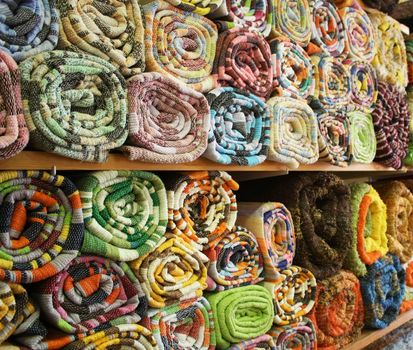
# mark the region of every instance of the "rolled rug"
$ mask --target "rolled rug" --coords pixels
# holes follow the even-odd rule
[[[184,84],[166,77],[159,73],[153,72],[138,74],[128,80],[129,134],[127,145],[122,146],[121,150],[132,160],[138,160],[155,163],[173,163],[190,162],[200,157],[207,147],[208,138],[209,118],[209,107],[206,99],[202,94],[189,88]]]
[[[189,299],[198,298],[202,296],[202,291],[207,288],[207,268],[208,258],[202,253],[194,248],[182,239],[167,232],[154,250],[148,254],[130,263],[132,269],[139,280],[148,299],[150,306],[154,308],[162,308]]]
[[[408,83],[409,85],[413,85],[413,35],[409,35],[409,36],[405,38],[406,55],[408,71]]]
[[[405,264],[404,268],[406,273],[405,288],[405,292],[402,303],[400,309],[400,313],[403,313],[413,309],[413,260],[411,260],[411,261]]]
[[[167,212],[168,204],[164,185],[158,176],[151,173],[138,171],[103,171],[92,173],[83,177],[78,183],[81,193],[85,230],[85,236],[81,250],[84,253],[102,256],[117,261],[131,261],[152,251],[166,231],[168,216]]]
[[[189,242],[202,251],[202,245],[207,245],[234,228],[237,215],[237,206],[236,197],[233,191],[238,190],[239,186],[231,177],[228,173],[217,171],[201,171],[181,174],[169,174],[165,177],[167,190],[168,202],[168,230],[174,234]]]
[[[0,5],[1,12],[0,25],[0,47],[5,50],[18,62],[44,51],[53,50],[58,42],[59,25],[58,23],[59,13],[56,7],[55,0],[12,0],[4,2]]]
[[[207,100],[210,107],[211,123],[208,136],[208,146],[203,156],[209,159],[222,164],[232,164],[253,166],[261,163],[266,160],[270,141],[270,126],[271,122],[269,110],[266,104],[258,97],[248,92],[238,89],[230,87],[224,87],[213,90],[206,95]]]
[[[319,156],[318,139],[318,129],[316,116],[311,108],[303,101],[287,97],[274,97],[266,102],[269,107],[272,120],[271,129],[271,142],[269,150],[268,159],[274,161],[286,164],[292,168],[298,168],[300,164],[311,164],[316,162]]]
[[[142,6],[145,20],[145,58],[147,70],[161,73],[171,78],[180,80],[195,90],[202,92],[208,92],[216,87],[216,82],[212,75],[212,71],[218,34],[215,24],[208,19],[195,13],[182,11],[162,0],[155,0]]]
[[[222,6],[224,0],[208,0],[203,2],[199,2],[196,0],[167,0],[170,4],[179,9],[183,11],[189,12],[193,12],[199,15],[204,16],[208,16],[212,17],[215,12]]]
[[[4,51],[0,50],[0,159],[6,159],[12,157],[17,154],[27,145],[29,138],[29,132],[24,118],[20,90],[20,75],[17,64],[9,54]]]
[[[213,244],[203,253],[209,258],[208,277],[207,281],[208,285],[207,290],[212,291],[221,291],[245,285],[256,284],[262,280],[263,260],[255,235],[244,227],[237,226],[227,233],[210,244]]]
[[[20,64],[22,96],[25,117],[30,133],[31,144],[37,149],[84,161],[102,162],[106,160],[109,150],[121,146],[127,138],[127,116],[126,85],[123,78],[114,66],[100,58],[85,54],[66,51],[49,51],[30,58]]]
[[[295,252],[295,234],[292,217],[289,211],[283,204],[276,202],[263,203],[255,202],[238,202],[238,211],[237,224],[247,227],[256,237],[260,251],[263,257],[265,281],[278,282],[280,279],[280,271],[287,269],[292,263]]]
[[[267,333],[272,336],[276,344],[276,349],[294,349],[296,348],[306,350],[317,349],[317,345],[316,332],[313,324],[310,319],[304,317],[301,321],[287,325],[283,326],[275,326]]]
[[[247,340],[235,345],[233,345],[227,350],[252,350],[256,349],[269,350],[277,350],[276,345],[274,339],[270,335],[266,334],[263,335],[258,337],[250,340]]]
[[[361,291],[362,291],[365,314],[365,328],[381,329],[386,327],[396,319],[405,293],[405,272],[401,265],[397,256],[388,254],[378,260],[373,264],[367,267],[367,274],[360,279]]]
[[[315,82],[313,78],[313,70],[310,58],[304,50],[296,43],[285,37],[278,37],[269,42],[270,46],[273,71],[273,86],[275,95],[289,97],[306,99],[314,94]]]
[[[404,165],[411,166],[413,166],[413,113],[413,89],[409,86],[407,89],[406,101],[408,105],[409,115],[410,113],[409,132],[409,142],[406,156],[404,159]]]
[[[9,171],[0,173],[0,229],[1,237],[0,280],[18,283],[31,283],[40,281],[53,276],[65,268],[77,255],[82,243],[84,230],[83,223],[82,206],[78,190],[69,179],[59,175],[54,176],[44,171]]]
[[[214,62],[213,73],[214,76],[220,86],[231,86],[253,94],[264,99],[268,98],[272,92],[273,72],[271,62],[271,55],[270,48],[266,40],[258,34],[244,30],[228,30],[219,34],[217,45],[217,50]]]
[[[373,122],[371,114],[360,111],[351,111],[346,114],[350,122],[350,132],[351,138],[350,138],[352,154],[352,158],[354,162],[365,164],[370,164],[374,159],[376,155],[377,143]]]
[[[274,315],[274,311],[271,294],[264,287],[257,285],[245,286],[207,295],[207,298],[211,306],[213,317],[215,321],[216,349],[226,349],[233,345],[265,334],[271,327]]]

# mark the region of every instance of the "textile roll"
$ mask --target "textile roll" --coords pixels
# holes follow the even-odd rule
[[[387,327],[390,323],[396,319],[405,293],[405,272],[401,265],[397,256],[388,254],[375,262],[375,263],[367,267],[367,274],[360,279],[361,290],[363,295],[363,299],[365,314],[365,326],[368,328],[379,329]]]
[[[409,116],[410,114],[409,131],[409,142],[406,156],[403,161],[405,165],[409,166],[413,166],[413,89],[409,86],[407,89],[406,101],[408,106]]]
[[[106,160],[109,150],[121,146],[127,138],[127,110],[125,86],[125,81],[116,68],[102,59],[89,55],[65,51],[49,51],[30,58],[20,63],[23,106],[26,120],[30,133],[30,141],[35,148],[80,160],[102,162]]]
[[[180,80],[195,90],[202,92],[208,92],[216,87],[216,82],[212,75],[212,71],[218,34],[215,24],[206,18],[195,13],[185,12],[176,8],[163,0],[156,0],[143,6],[145,21],[145,58],[147,70],[161,73],[169,77]]]
[[[156,163],[173,163],[190,162],[200,157],[207,147],[209,120],[209,107],[206,99],[202,94],[189,88],[185,85],[155,72],[149,72],[134,76],[128,80],[129,122],[129,138],[128,145],[122,146],[122,150],[130,159]]]
[[[272,119],[271,130],[271,143],[270,145],[268,159],[274,161],[287,164],[290,168],[298,168],[300,164],[310,164],[315,163],[318,159],[319,150],[317,141],[318,133],[317,119],[313,111],[305,102],[287,97],[275,97],[267,101]]]
[[[207,286],[207,266],[208,258],[202,253],[194,248],[182,239],[171,234],[167,233],[161,240],[156,248],[150,253],[130,263],[130,265],[140,282],[151,307],[160,308],[189,299],[197,298],[202,296],[202,292]]]
[[[377,143],[376,161],[397,169],[402,167],[404,157],[406,156],[409,139],[409,126],[410,116],[404,95],[397,90],[396,86],[381,82],[379,84],[379,94],[375,109],[372,113],[374,127],[376,135]]]
[[[189,12],[193,12],[199,15],[204,16],[212,16],[219,8],[222,4],[224,0],[208,0],[203,2],[199,2],[196,0],[167,0],[170,4],[179,9],[183,11]]]
[[[371,114],[360,111],[352,111],[347,113],[347,116],[350,122],[350,133],[351,137],[350,140],[351,144],[352,156],[353,161],[358,163],[367,164],[372,163],[376,155],[376,147],[377,149],[376,137],[372,118]]]
[[[255,235],[251,232],[243,227],[237,226],[212,243],[212,245],[208,250],[204,251],[210,262],[208,268],[208,286],[207,290],[214,291],[220,291],[245,285],[254,284],[262,280],[261,275],[263,268],[263,261]]]
[[[42,171],[10,171],[8,172],[0,172],[0,227],[1,239],[0,280],[18,283],[28,283],[37,282],[53,276],[58,273],[77,256],[83,239],[83,222],[82,207],[79,192],[70,180],[60,175],[54,176]]]
[[[351,270],[357,277],[364,276],[367,272],[366,264],[370,265],[388,252],[387,225],[387,209],[385,204],[377,192],[371,185],[364,183],[351,184],[351,196],[352,218],[351,224],[353,235],[352,246],[345,261],[345,267]]]
[[[20,1],[12,0],[0,3],[1,14],[0,23],[0,46],[5,50],[18,62],[44,51],[53,50],[58,42],[58,37],[59,29],[58,20],[59,14],[55,5],[55,0],[26,0]]]
[[[280,271],[287,269],[292,263],[295,252],[295,234],[292,217],[289,211],[283,204],[276,202],[263,203],[253,202],[240,202],[238,205],[238,213],[237,224],[247,227],[256,236],[259,248],[263,258],[265,281],[278,282],[280,279]]]
[[[288,325],[282,326],[274,326],[268,333],[275,341],[276,345],[276,349],[292,349],[296,348],[301,349],[317,349],[317,342],[315,329],[313,324],[310,319],[304,317],[302,321]]]
[[[271,121],[268,107],[260,98],[248,92],[230,87],[225,87],[213,90],[206,95],[210,107],[211,119],[211,123],[208,136],[208,146],[203,156],[216,162],[224,164],[233,164],[253,166],[261,163],[266,160],[270,141],[270,127]]]
[[[172,305],[160,310],[151,309],[150,328],[160,350],[177,349],[187,350],[196,349],[202,350],[215,349],[214,319],[212,313],[211,307],[206,298],[202,297],[201,298],[188,300]]]
[[[405,37],[406,56],[408,71],[408,84],[411,85],[413,84],[413,35],[409,35],[406,39]]]
[[[247,340],[238,344],[232,346],[227,350],[252,350],[256,349],[269,350],[276,350],[276,347],[274,339],[270,335],[266,334],[263,335],[258,337],[250,340]]]
[[[406,274],[405,285],[406,283],[404,296],[400,309],[400,313],[403,313],[413,309],[413,262],[412,260],[408,263],[406,263],[404,267]]]
[[[221,33],[218,38],[217,47],[217,52],[214,63],[213,74],[217,82],[221,86],[231,86],[251,93],[264,99],[268,98],[272,91],[273,73],[271,62],[271,55],[270,48],[266,40],[258,34],[242,30],[232,30]]]
[[[317,287],[316,279],[310,271],[297,266],[291,266],[280,272],[280,281],[277,283],[264,282],[264,287],[268,289],[273,296],[274,306],[274,324],[279,325],[286,325],[300,321],[306,315],[311,311],[315,303]]]
[[[289,97],[306,99],[314,93],[315,82],[313,78],[313,70],[310,58],[304,50],[299,45],[284,37],[279,37],[270,41],[271,59],[272,60],[275,95]]]
[[[226,349],[237,343],[255,338],[264,334],[270,329],[273,321],[274,313],[271,294],[264,287],[257,285],[252,285],[232,289],[208,295],[207,298],[211,306],[213,315],[215,322],[216,349]]]
[[[216,171],[202,171],[176,175],[170,175],[166,178],[168,202],[169,207],[168,212],[168,230],[174,234],[192,243],[199,248],[211,242],[224,235],[226,231],[231,231],[235,224],[237,213],[237,204],[235,195],[233,191],[238,190],[239,186],[231,177],[228,173]]]

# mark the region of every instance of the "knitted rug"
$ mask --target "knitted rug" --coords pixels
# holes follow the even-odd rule
[[[313,324],[310,319],[304,317],[302,321],[283,326],[273,326],[273,328],[267,333],[272,336],[275,341],[276,345],[276,349],[301,349],[306,350],[317,349],[317,345],[316,332]]]
[[[12,157],[21,151],[27,145],[29,138],[29,132],[27,128],[23,114],[21,97],[20,92],[20,75],[17,64],[9,54],[0,50],[0,159],[6,159]]]
[[[233,345],[227,350],[253,350],[257,349],[264,350],[277,350],[276,345],[274,339],[270,335],[266,334],[263,335],[258,337],[250,340],[245,341],[235,345]]]
[[[31,144],[37,149],[84,161],[91,161],[102,162],[106,160],[109,150],[121,146],[127,138],[127,105],[124,79],[113,65],[100,58],[85,54],[57,50],[43,53],[25,60],[20,66],[23,104],[26,121],[29,128]]]
[[[122,146],[121,150],[128,155],[129,159],[155,163],[172,163],[191,162],[201,156],[207,146],[209,122],[209,107],[206,99],[202,94],[189,88],[184,84],[166,77],[159,73],[153,72],[138,74],[128,80],[129,134],[128,145]]]
[[[264,99],[268,98],[272,91],[273,72],[271,64],[271,57],[270,48],[266,40],[258,34],[244,30],[230,30],[220,34],[218,38],[216,55],[214,61],[213,74],[217,82],[221,86],[231,86],[253,94]]]
[[[271,293],[263,287],[258,285],[252,285],[250,286],[245,286],[207,295],[207,298],[211,306],[213,316],[215,321],[216,349],[220,350],[229,348],[232,345],[255,338],[264,334],[271,328],[274,315],[274,310]]]
[[[0,47],[5,50],[18,62],[44,51],[53,50],[57,44],[59,31],[58,18],[59,15],[55,5],[55,0],[9,0],[1,2],[0,6],[1,17],[0,18]]]
[[[258,97],[246,91],[230,87],[225,87],[213,90],[206,95],[211,111],[211,123],[208,136],[208,146],[203,156],[221,164],[232,164],[253,166],[262,163],[267,158],[268,148],[270,141],[270,127],[271,121],[269,111],[265,103]]]
[[[350,133],[351,137],[350,139],[352,155],[352,158],[354,162],[365,164],[370,164],[374,159],[376,155],[377,145],[375,132],[371,114],[360,111],[351,111],[346,113],[350,123]]]
[[[409,86],[413,85],[413,35],[410,35],[405,38],[406,56],[408,72],[408,84]]]
[[[147,70],[161,73],[169,77],[180,80],[195,90],[202,92],[208,92],[216,87],[215,79],[211,76],[216,47],[216,43],[218,35],[216,25],[206,18],[195,13],[182,11],[162,0],[155,0],[143,6],[145,21],[145,58]]]
[[[213,15],[220,7],[223,3],[223,0],[208,0],[200,2],[197,0],[167,0],[170,4],[183,11],[189,12],[193,12],[199,15],[213,17]]]
[[[8,172],[0,172],[0,231],[2,235],[0,242],[1,259],[0,280],[18,283],[28,283],[37,282],[53,276],[58,273],[77,256],[83,239],[83,218],[79,193],[75,186],[69,179],[59,175],[54,176],[42,171],[10,171]]]
[[[406,273],[405,288],[405,292],[402,303],[400,309],[400,313],[406,312],[412,309],[413,309],[413,260],[410,260],[408,263],[404,264],[403,268],[404,268]]]
[[[236,226],[231,230],[212,242],[210,248],[203,252],[209,258],[208,275],[208,285],[207,290],[214,291],[220,291],[245,285],[254,284],[259,283],[263,278],[261,277],[263,270],[263,259],[255,235],[244,227]]]

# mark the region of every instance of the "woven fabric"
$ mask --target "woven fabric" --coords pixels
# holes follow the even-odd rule
[[[373,264],[367,267],[367,274],[360,279],[361,288],[365,313],[365,325],[367,328],[380,329],[387,327],[390,323],[396,319],[405,293],[405,270],[403,269],[397,256],[388,254],[377,261]]]
[[[272,119],[271,130],[271,143],[270,145],[268,159],[274,161],[287,164],[290,168],[298,168],[300,164],[311,164],[316,162],[319,156],[318,139],[318,129],[316,116],[311,108],[303,101],[287,97],[275,97],[267,101]]]
[[[0,3],[0,47],[5,50],[18,62],[44,51],[53,50],[57,44],[59,31],[58,18],[59,14],[55,5],[55,0],[7,0]]]
[[[215,24],[206,18],[195,13],[179,10],[163,0],[156,0],[143,6],[145,21],[145,57],[147,70],[161,73],[169,77],[180,80],[195,90],[202,92],[208,92],[216,87],[216,83],[211,74],[215,55],[218,34]]]
[[[132,269],[139,280],[148,299],[150,306],[154,308],[163,308],[166,306],[186,300],[201,297],[203,290],[207,288],[207,266],[208,258],[202,253],[194,248],[182,239],[171,234],[167,233],[161,240],[156,248],[150,253],[130,263]]]
[[[29,132],[27,128],[23,113],[20,91],[20,75],[17,64],[9,54],[0,50],[0,159],[6,159],[12,157],[21,151],[27,145],[29,138]]]
[[[268,289],[273,296],[274,310],[274,324],[282,326],[301,321],[303,317],[309,313],[314,306],[316,297],[317,285],[315,277],[310,271],[297,266],[290,266],[287,269],[280,271],[280,281],[276,283],[264,282],[264,287]]]
[[[217,82],[221,86],[231,86],[253,94],[264,99],[268,98],[272,91],[273,72],[271,64],[271,57],[270,48],[266,40],[258,34],[242,30],[232,30],[223,32],[219,35],[217,45],[217,51],[214,63],[213,74]]]
[[[408,110],[410,115],[409,130],[409,141],[406,156],[403,161],[405,165],[409,166],[413,166],[413,113],[413,88],[409,85],[407,89],[406,100],[408,106]]]
[[[317,302],[310,317],[314,323],[317,335],[318,349],[323,350],[339,350],[355,340],[360,336],[363,325],[364,314],[363,303],[360,287],[360,283],[356,276],[350,272],[340,270],[337,275],[322,280],[318,280],[317,285]]]
[[[214,327],[214,320],[210,304],[205,298],[201,298],[184,301],[167,307],[160,310],[151,309],[150,328],[152,333],[157,342],[158,346],[160,350],[176,349],[185,350],[214,350],[216,341]]]
[[[81,194],[85,227],[85,236],[81,250],[84,253],[102,256],[117,261],[131,261],[152,251],[166,231],[167,221],[167,199],[164,185],[158,176],[151,173],[138,171],[103,171],[89,174],[81,179],[78,184]]]
[[[408,83],[409,85],[413,85],[413,35],[409,35],[409,36],[405,38],[406,56],[407,65],[408,69]]]
[[[270,126],[271,122],[269,110],[265,103],[258,97],[248,92],[230,87],[226,87],[213,90],[206,95],[210,107],[211,119],[211,123],[208,136],[208,146],[203,156],[216,162],[224,164],[232,164],[253,166],[261,163],[266,160],[270,141]]]
[[[232,345],[237,343],[255,338],[264,334],[270,329],[273,321],[274,313],[271,294],[264,287],[257,285],[236,288],[221,292],[211,294],[206,297],[211,305],[213,316],[215,321],[216,349],[227,349]]]
[[[199,15],[204,16],[208,16],[206,15],[212,16],[220,7],[223,3],[223,0],[209,0],[200,2],[196,0],[167,0],[171,5],[183,11],[189,12],[193,12]]]
[[[231,346],[228,350],[253,350],[257,349],[268,350],[277,350],[274,339],[269,335],[268,334],[264,334],[264,335],[258,337],[250,340],[245,341],[235,345]]]
[[[292,263],[295,252],[296,243],[293,222],[291,215],[287,208],[283,204],[276,202],[263,203],[255,202],[240,202],[238,205],[238,214],[237,223],[248,228],[256,237],[260,251],[263,257],[265,281],[278,282],[280,279],[280,271],[287,269]]]
[[[317,349],[317,345],[316,332],[313,324],[309,318],[303,318],[303,320],[299,322],[288,325],[282,326],[274,326],[268,333],[275,341],[277,349],[293,349],[297,348],[299,349],[308,350]]]
[[[235,195],[233,191],[238,190],[239,185],[234,181],[228,173],[216,171],[201,171],[199,172],[191,172],[184,174],[168,175],[165,179],[167,188],[168,204],[168,230],[174,234],[193,244],[200,249],[202,245],[206,245],[220,237],[230,230],[234,227],[237,215],[237,204]]]
[[[360,111],[352,111],[347,113],[350,123],[350,132],[351,138],[350,138],[352,154],[353,161],[364,164],[370,164],[374,159],[376,155],[377,144],[375,132],[372,118],[371,114]]]
[[[29,283],[41,281],[58,273],[77,256],[83,239],[83,218],[79,193],[73,183],[68,179],[60,175],[54,176],[42,171],[11,171],[7,172],[0,172],[0,229],[1,237],[0,280],[18,283]]]
[[[100,58],[85,54],[57,50],[43,53],[26,60],[20,65],[22,94],[24,113],[30,133],[31,144],[37,149],[84,161],[91,161],[102,162],[106,160],[109,150],[121,146],[127,138],[127,105],[125,87],[125,81],[115,67]]]
[[[190,162],[200,157],[207,147],[209,120],[209,107],[206,99],[202,94],[189,88],[184,84],[171,79],[155,72],[149,72],[134,76],[128,80],[129,124],[129,135],[128,144],[120,149],[132,160],[138,160],[155,163],[173,163]]]
[[[403,268],[404,268],[406,276],[405,281],[405,292],[402,303],[400,309],[400,313],[403,313],[413,309],[413,260],[410,260],[408,263],[404,264]]]
[[[209,258],[208,275],[208,285],[207,290],[214,291],[220,291],[245,285],[256,284],[262,280],[261,274],[263,270],[263,259],[255,235],[245,228],[236,225],[233,230],[226,233],[223,236],[212,242],[210,248],[203,252]]]

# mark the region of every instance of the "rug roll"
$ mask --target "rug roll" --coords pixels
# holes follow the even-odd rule
[[[189,12],[193,12],[199,15],[204,16],[212,16],[222,5],[224,0],[209,0],[201,2],[194,0],[167,0],[171,5],[183,11]]]
[[[162,0],[156,0],[143,5],[145,24],[145,58],[147,70],[161,73],[169,77],[180,80],[195,90],[202,92],[208,92],[216,87],[216,82],[212,75],[212,71],[218,34],[215,24],[206,18],[195,13],[182,11]]]
[[[211,350],[215,349],[216,339],[215,340],[214,320],[210,304],[206,298],[202,297],[197,299],[186,300],[159,310],[151,309],[150,328],[160,350],[176,349],[189,350],[195,349],[204,350]]]
[[[413,260],[411,260],[402,267],[405,269],[406,276],[405,283],[405,292],[402,303],[400,309],[400,313],[403,313],[413,309]]]
[[[232,289],[221,292],[208,295],[207,298],[211,306],[213,316],[215,320],[216,348],[219,350],[228,348],[232,345],[255,338],[264,334],[270,329],[273,321],[274,313],[271,294],[264,287],[257,285],[252,285]]]
[[[408,71],[408,85],[413,85],[413,35],[410,35],[405,38],[406,56]]]
[[[296,244],[295,239],[295,234],[292,217],[289,211],[283,204],[276,202],[261,203],[259,202],[240,202],[238,205],[238,212],[237,223],[248,228],[256,236],[259,248],[263,258],[265,281],[278,282],[280,279],[280,271],[287,269],[292,263],[294,257]]]
[[[365,325],[367,328],[380,329],[387,327],[390,323],[396,319],[405,293],[405,272],[401,265],[397,256],[388,254],[378,260],[373,264],[367,267],[367,274],[360,279],[361,290],[363,295],[363,299],[365,314]]]
[[[319,154],[318,141],[318,129],[316,116],[311,108],[303,101],[286,97],[275,97],[266,102],[269,107],[272,120],[271,131],[271,141],[268,158],[270,160],[286,164],[292,168],[298,168],[300,164],[310,164],[315,163],[318,159]]]
[[[406,101],[408,106],[408,110],[410,115],[409,130],[409,140],[406,157],[405,157],[403,161],[405,166],[413,166],[413,113],[413,90],[412,86],[409,85],[406,90],[407,94],[406,95]]]
[[[294,348],[303,349],[317,349],[317,345],[316,332],[313,324],[310,319],[304,317],[302,321],[288,325],[282,326],[275,326],[267,333],[272,336],[275,341],[276,345],[276,349],[296,349]]]
[[[59,13],[56,8],[56,0],[25,0],[21,1],[11,0],[2,2],[1,7],[0,30],[0,47],[5,50],[18,62],[44,51],[53,50],[58,42],[59,25],[58,23]]]
[[[131,261],[152,251],[166,231],[167,221],[167,199],[164,185],[159,177],[151,173],[138,171],[102,171],[92,173],[83,177],[78,183],[81,194],[85,227],[85,236],[81,250],[84,253],[102,256],[117,261]]]
[[[214,76],[220,86],[231,86],[253,94],[264,99],[268,98],[272,91],[273,74],[270,48],[266,40],[258,34],[244,30],[227,30],[219,35],[217,45],[217,51],[214,62],[213,73]]]
[[[313,76],[313,70],[310,58],[304,50],[296,43],[285,37],[278,37],[269,42],[270,46],[274,80],[273,87],[277,96],[282,96],[306,99],[314,94],[315,83]]]
[[[29,139],[29,132],[24,118],[22,106],[20,87],[20,75],[17,64],[9,54],[0,50],[0,159],[5,159],[10,158],[22,151],[27,144]]]
[[[31,283],[40,281],[53,276],[65,268],[77,255],[82,243],[84,230],[81,200],[77,189],[69,179],[59,175],[54,176],[44,171],[9,171],[0,173],[0,229],[1,237],[0,280],[18,283]]]
[[[269,110],[266,104],[257,96],[245,91],[230,87],[224,87],[210,91],[206,96],[210,107],[211,123],[208,136],[208,146],[203,156],[209,159],[222,164],[230,164],[254,166],[259,164],[266,160],[270,141],[270,126],[271,122]]]
[[[20,66],[22,94],[24,113],[30,133],[31,144],[37,149],[84,161],[102,162],[106,160],[109,150],[121,146],[127,138],[127,105],[125,87],[125,81],[115,67],[100,58],[85,54],[57,50],[42,53],[24,61]]]
[[[207,147],[209,120],[209,109],[208,102],[202,94],[189,88],[185,85],[155,72],[149,72],[134,76],[128,80],[129,122],[129,135],[128,144],[120,149],[132,160],[137,160],[154,163],[175,163],[190,162],[200,157]]]
[[[354,162],[365,164],[369,164],[372,163],[376,155],[377,143],[373,122],[371,114],[360,111],[352,111],[347,113],[347,116],[350,122],[350,132],[351,138],[350,138],[352,154],[352,158]]]
[[[208,275],[208,285],[207,290],[212,291],[221,291],[245,285],[256,284],[262,280],[263,263],[263,259],[254,233],[245,228],[240,226],[236,226],[231,231],[227,232],[212,243],[211,247],[203,252],[209,258]]]
[[[229,348],[229,350],[252,350],[256,349],[269,350],[277,350],[276,345],[274,339],[270,335],[266,334],[263,335],[258,337],[250,340],[247,340],[238,344],[234,345]]]
[[[237,213],[237,204],[235,195],[233,191],[238,190],[239,186],[231,177],[228,173],[217,171],[201,171],[199,172],[190,172],[182,174],[169,174],[165,177],[167,190],[168,202],[168,230],[174,234],[192,243],[199,249],[202,250],[202,245],[206,245],[224,235],[226,231],[231,231],[235,224]]]

